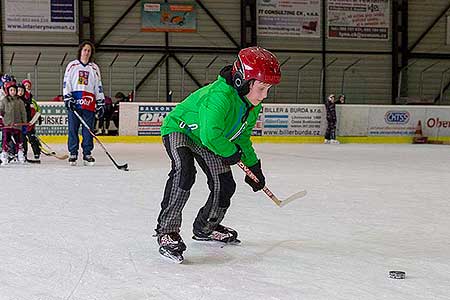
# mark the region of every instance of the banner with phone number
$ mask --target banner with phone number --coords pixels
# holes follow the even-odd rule
[[[5,27],[6,31],[30,31],[53,32],[76,32],[76,2],[73,0],[45,0],[35,1],[13,0],[5,0]]]
[[[284,105],[280,104],[264,104],[262,111],[262,136],[319,136],[323,135],[326,122],[323,122],[325,114],[323,105],[302,105],[288,104]]]
[[[340,38],[362,40],[389,40],[390,16],[390,0],[328,0],[328,38]]]

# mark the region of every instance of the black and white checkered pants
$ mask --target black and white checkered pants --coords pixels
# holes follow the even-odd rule
[[[205,204],[199,211],[193,225],[195,230],[207,233],[211,232],[223,219],[227,210],[230,205],[230,200],[236,189],[236,184],[233,178],[231,170],[229,166],[223,164],[221,157],[215,154],[206,148],[198,145],[186,135],[181,133],[175,132],[163,137],[163,143],[171,160],[171,170],[166,184],[160,212],[158,219],[158,224],[156,229],[157,233],[162,233],[179,232],[182,221],[182,211],[190,195],[190,190],[195,181],[196,170],[194,162],[195,160],[206,175],[210,192],[209,196]]]

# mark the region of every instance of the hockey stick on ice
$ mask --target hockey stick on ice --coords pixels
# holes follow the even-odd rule
[[[50,146],[43,141],[40,137],[36,135],[36,137],[39,141],[40,143],[39,148],[40,148],[42,153],[48,156],[52,156],[58,159],[63,160],[67,159],[69,156],[66,154],[59,154],[52,150]]]
[[[103,144],[93,132],[86,122],[85,121],[78,113],[76,110],[73,110],[73,112],[78,118],[86,129],[88,129],[89,132],[92,136],[101,146],[107,155],[117,168],[117,169],[121,170],[128,171],[128,164],[126,163],[122,165],[118,165],[117,163],[109,153],[106,148]]]
[[[281,200],[276,197],[270,190],[267,186],[264,186],[263,191],[277,206],[282,207],[292,201],[305,196],[307,192],[303,190],[292,195],[285,199]],[[239,161],[237,164],[246,174],[248,176],[253,180],[258,183],[259,181],[258,179],[250,169],[241,162],[243,161]]]

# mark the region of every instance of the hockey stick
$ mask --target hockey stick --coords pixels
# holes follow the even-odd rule
[[[38,120],[41,114],[40,112],[36,112],[32,119],[28,122],[24,123],[14,123],[10,126],[27,126],[34,125]]]
[[[74,113],[89,132],[92,136],[101,146],[107,155],[117,168],[120,170],[128,171],[128,164],[126,163],[122,165],[118,165],[117,163],[109,153],[106,148],[103,144],[93,132],[86,122],[85,121],[79,114],[76,110],[73,110],[73,114]]]
[[[29,122],[29,125],[32,125],[36,123],[39,119],[41,115],[41,113],[37,111],[36,111],[33,117]]]
[[[47,156],[51,156],[56,158],[60,160],[64,160],[68,158],[69,156],[66,154],[57,154],[56,152],[43,147],[41,144],[40,148],[41,152],[42,153]]]
[[[69,156],[66,154],[59,154],[52,150],[50,146],[43,141],[40,137],[36,135],[36,137],[39,141],[40,143],[39,148],[40,148],[42,153],[48,156],[52,156],[58,159],[63,160],[67,159]],[[45,149],[44,147],[45,145]]]
[[[262,190],[277,206],[282,207],[296,199],[303,197],[307,194],[306,190],[303,190],[292,195],[285,199],[281,200],[276,197],[270,190],[267,186],[264,186]],[[260,181],[258,179],[251,170],[240,161],[237,164],[246,174],[248,176],[257,183]]]

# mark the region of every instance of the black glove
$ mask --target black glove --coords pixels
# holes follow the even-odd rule
[[[67,94],[65,95],[64,96],[64,103],[67,110],[69,110],[74,111],[76,108],[76,101],[71,94]]]
[[[97,115],[98,119],[100,119],[104,116],[105,110],[105,106],[103,105],[97,105],[96,110]]]
[[[237,149],[235,153],[228,157],[222,157],[222,160],[225,165],[233,165],[237,163],[241,160],[242,153],[241,148],[237,145],[236,144]]]
[[[258,163],[253,166],[249,168],[256,177],[258,178],[259,182],[257,183],[247,175],[246,174],[245,181],[245,182],[251,186],[254,192],[256,192],[264,188],[265,184],[265,178],[262,172],[261,167],[261,163],[259,159]]]

